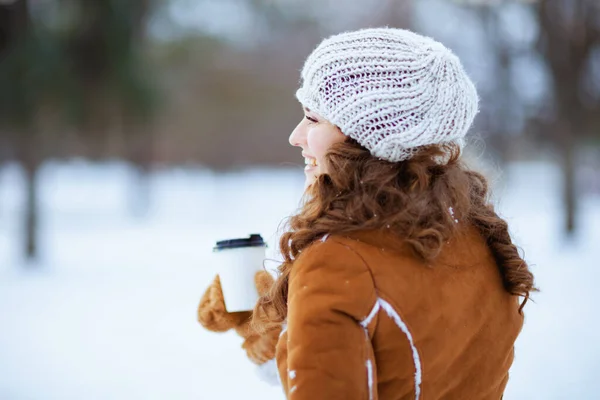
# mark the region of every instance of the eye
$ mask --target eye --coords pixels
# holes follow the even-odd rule
[[[307,115],[305,115],[305,118],[309,121],[313,123],[318,123],[318,120],[315,119]]]

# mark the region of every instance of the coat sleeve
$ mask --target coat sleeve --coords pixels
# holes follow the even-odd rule
[[[373,367],[371,360],[372,352],[370,339],[360,322],[366,318],[376,301],[376,294],[371,274],[361,257],[347,245],[332,238],[323,243],[316,244],[306,249],[293,265],[289,282],[287,336],[287,365],[288,373],[284,385],[289,400],[358,399],[365,400],[371,398],[372,376],[368,376]]]

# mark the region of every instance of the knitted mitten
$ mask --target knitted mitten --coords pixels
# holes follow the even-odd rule
[[[251,311],[236,312],[232,313],[227,312],[225,304],[219,276],[217,275],[202,297],[198,309],[198,320],[203,327],[211,331],[218,332],[225,332],[237,326],[250,319],[252,315]]]
[[[229,313],[226,309],[219,277],[217,275],[203,295],[198,308],[198,320],[203,327],[214,332],[224,332],[233,328],[244,340],[242,347],[246,352],[249,359],[259,365],[275,357],[275,349],[282,327],[273,327],[260,332],[251,327],[252,311]],[[268,272],[260,271],[255,275],[255,282],[258,292],[262,295],[267,292],[274,280]]]
[[[281,331],[281,326],[270,328],[262,332],[259,332],[253,329],[248,322],[235,328],[236,332],[245,339],[242,346],[250,360],[256,364],[260,365],[274,358],[276,347]]]

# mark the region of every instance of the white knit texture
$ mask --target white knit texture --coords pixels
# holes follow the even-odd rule
[[[453,142],[462,147],[463,139],[471,125],[478,110],[478,96],[474,85],[467,75],[458,58],[439,42],[406,30],[390,28],[372,28],[338,34],[322,41],[306,60],[301,73],[302,85],[295,94],[301,103],[340,128],[344,134],[356,140],[378,158],[393,162],[405,160],[411,157],[420,146]]]

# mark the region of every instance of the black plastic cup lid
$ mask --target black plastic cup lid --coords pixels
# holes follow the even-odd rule
[[[247,238],[240,238],[218,241],[213,249],[215,251],[230,249],[250,247],[257,247],[266,246],[265,242],[260,234],[252,234]]]

